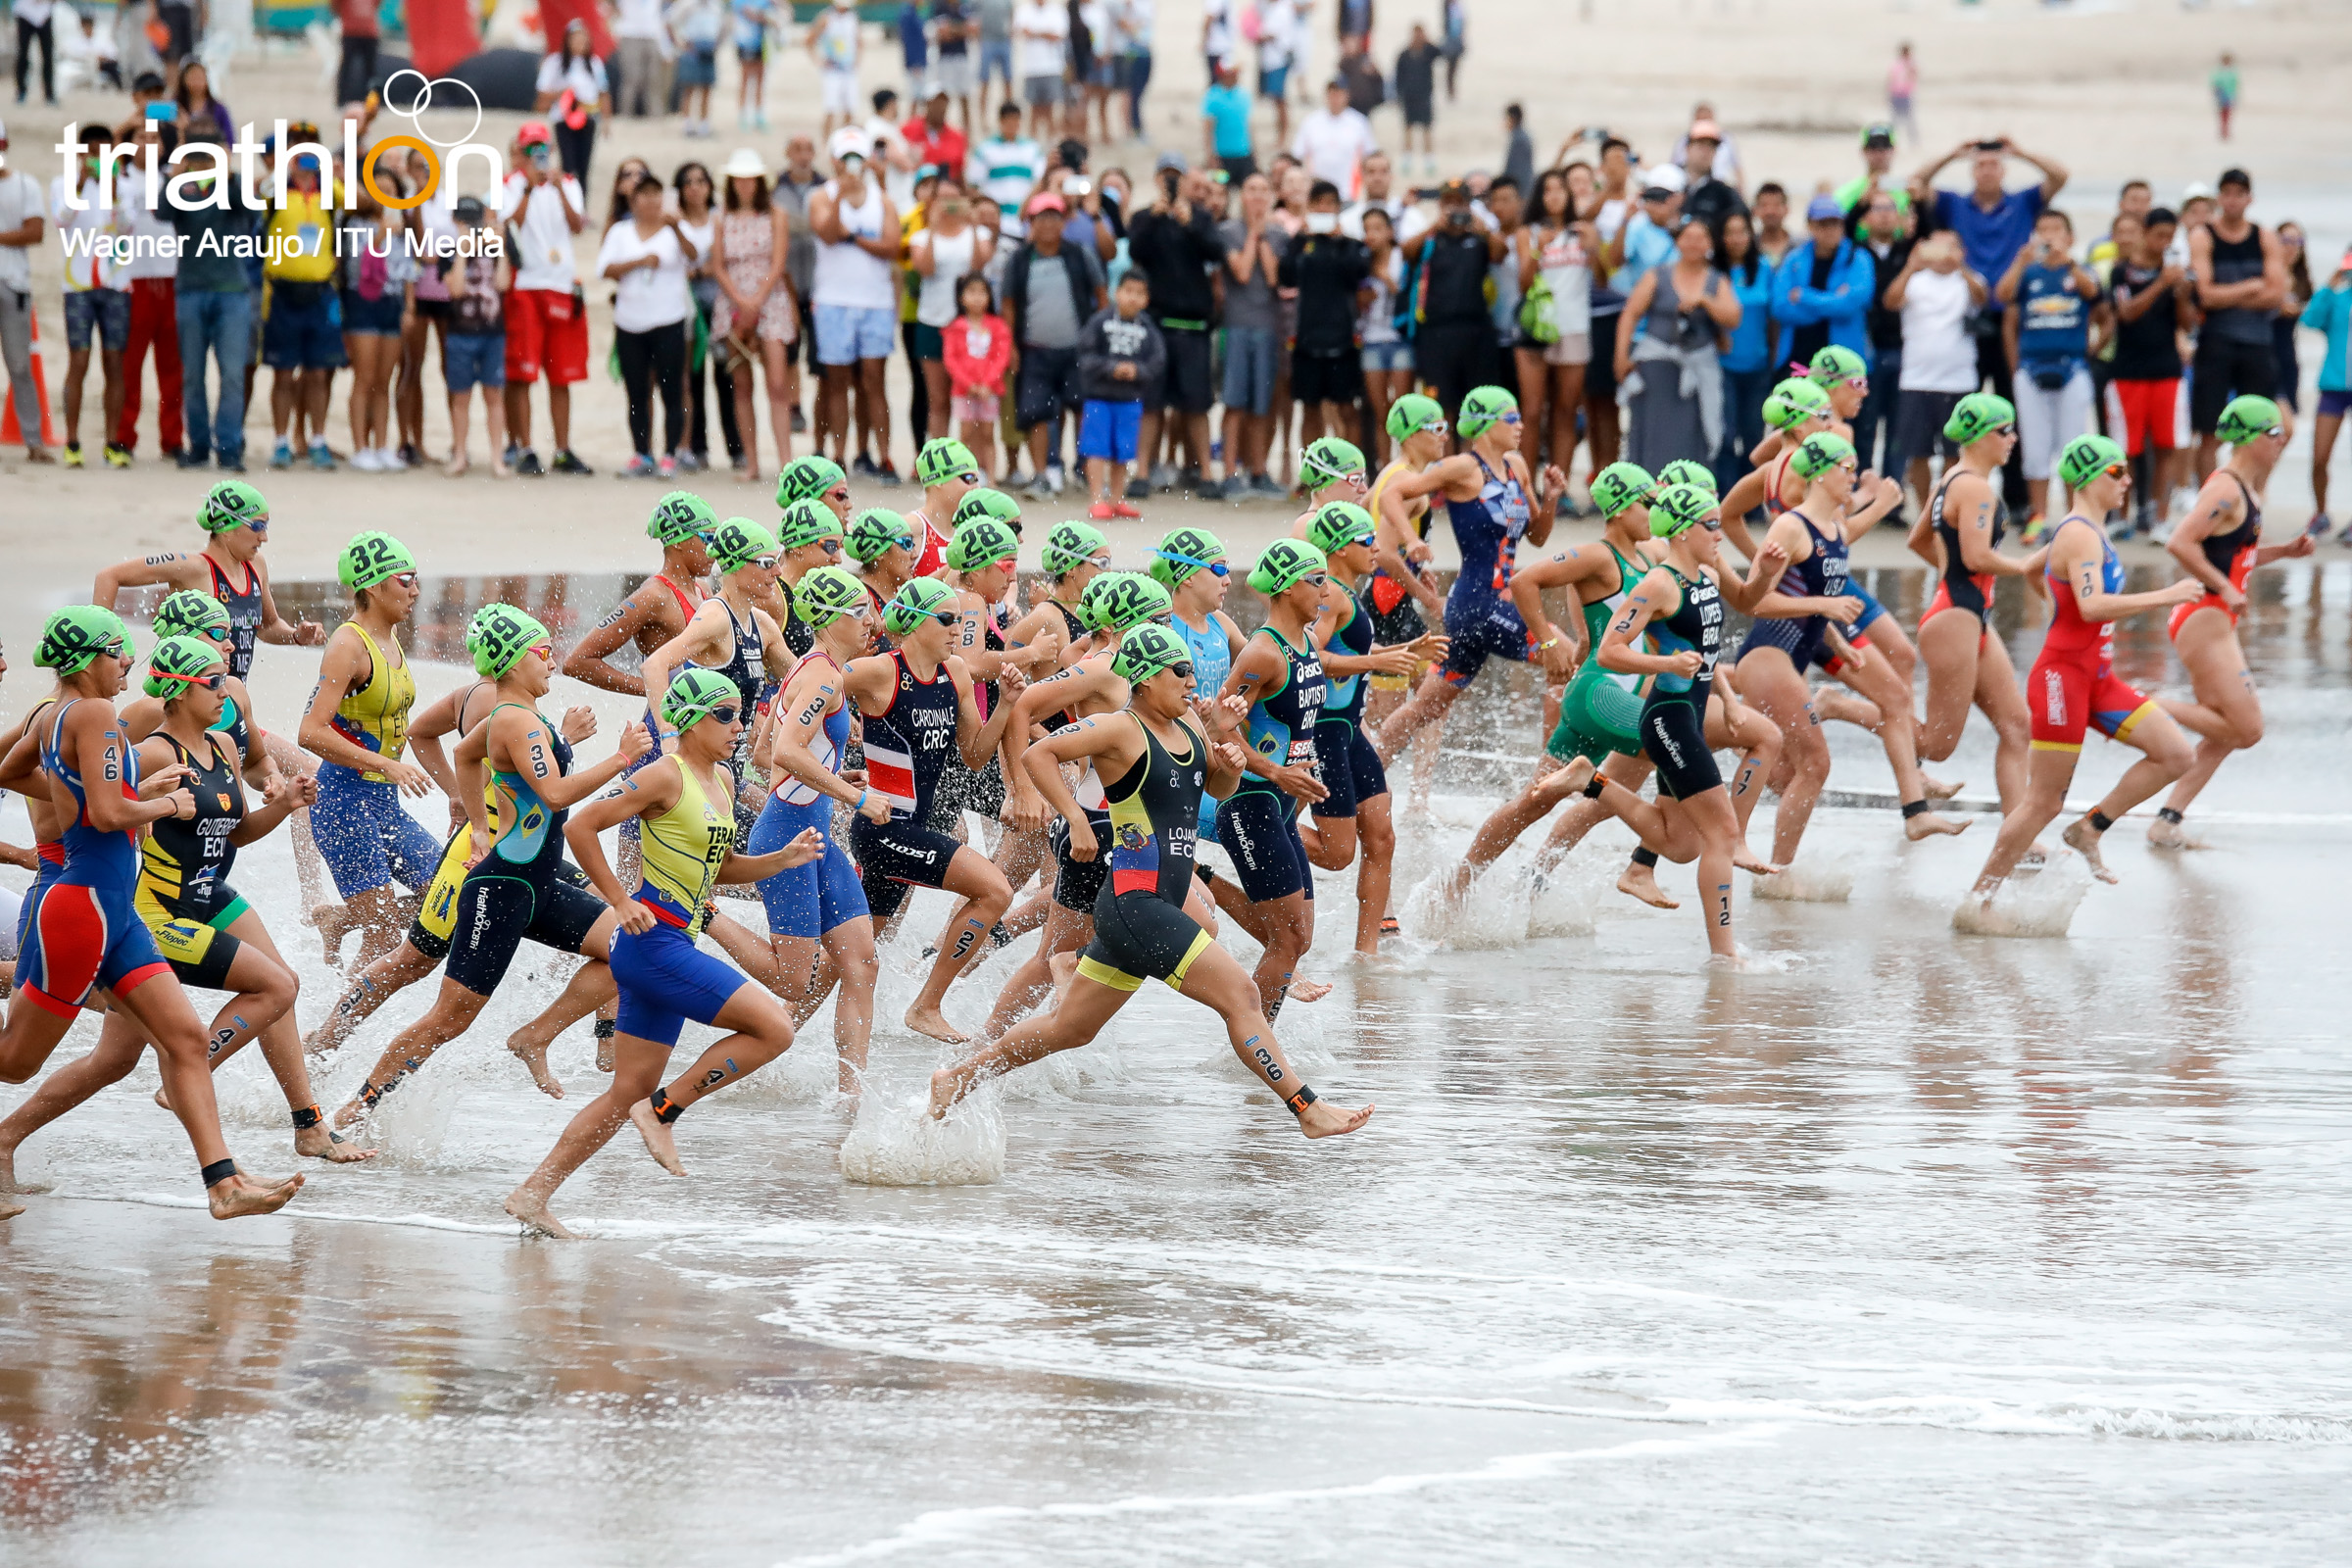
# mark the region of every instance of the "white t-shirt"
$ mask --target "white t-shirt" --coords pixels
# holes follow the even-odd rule
[[[118,182],[118,196],[123,222],[135,245],[124,274],[131,280],[173,279],[177,271],[175,229],[162,206],[165,178],[161,175],[151,184],[143,172],[128,174]]]
[[[616,0],[612,30],[615,38],[636,38],[656,41],[664,60],[674,56],[663,15],[663,0]]]
[[[564,201],[567,197],[573,210],[586,215],[579,183],[567,174],[551,180],[534,190],[521,172],[511,173],[501,193],[500,218],[511,219],[520,208],[524,214],[516,224],[521,239],[514,262],[514,287],[570,292],[577,281],[572,233],[564,217]]]
[[[1065,69],[1068,17],[1066,6],[1031,0],[1016,7],[1013,20],[1017,74],[1023,77],[1042,76],[1061,77]],[[1041,38],[1031,33],[1047,34]]]
[[[1905,284],[1902,310],[1903,357],[1899,384],[1900,390],[1956,393],[1972,392],[1980,384],[1976,342],[1965,327],[1972,301],[1964,270],[1941,273],[1922,269],[1913,272]]]
[[[1321,109],[1301,120],[1290,152],[1304,165],[1315,178],[1328,180],[1337,186],[1344,200],[1352,200],[1360,190],[1361,161],[1378,147],[1369,120],[1360,112],[1349,107],[1336,115]]]
[[[32,218],[46,218],[49,211],[38,182],[31,176],[14,171],[0,173],[0,231],[14,230]],[[0,285],[25,293],[31,290],[30,259],[34,246],[0,246]],[[49,229],[44,227],[44,242],[49,241]]]
[[[1204,20],[1206,24],[1203,53],[1229,63],[1235,54],[1235,34],[1233,25],[1231,0],[1202,0]]]
[[[641,237],[633,220],[625,219],[607,229],[596,263],[600,273],[612,265],[636,261],[651,254],[659,260],[657,268],[633,270],[617,279],[612,323],[619,331],[644,332],[684,320],[691,309],[686,261],[676,233],[665,224],[649,239]]]
[[[578,101],[592,111],[609,89],[609,78],[603,62],[593,56],[571,58],[567,68],[560,51],[544,57],[535,86],[538,92],[559,94],[568,89]]]
[[[812,25],[819,29],[818,57],[821,68],[832,71],[855,73],[858,60],[860,40],[858,11],[854,7],[834,7]]]
[[[102,207],[98,201],[99,187],[95,178],[85,178],[79,186],[77,199],[84,203],[80,211],[67,206],[64,175],[52,180],[48,198],[49,226],[44,243],[53,234],[63,250],[62,232],[69,230],[115,234],[128,232],[121,209],[122,182],[118,176],[115,207]],[[120,267],[78,244],[74,252],[66,253],[65,292],[82,292],[97,286],[127,290],[127,277]]]
[[[1299,39],[1300,20],[1291,0],[1261,0],[1259,7],[1260,27],[1259,58],[1261,70],[1280,71],[1293,64]]]
[[[1394,196],[1376,203],[1368,199],[1357,202],[1346,208],[1341,215],[1342,232],[1352,238],[1362,240],[1364,214],[1369,207],[1378,206],[1389,213],[1396,242],[1401,247],[1428,230],[1430,223],[1417,205]]]

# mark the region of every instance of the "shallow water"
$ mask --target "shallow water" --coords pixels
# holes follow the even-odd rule
[[[877,1187],[842,1178],[851,1114],[829,1096],[829,1011],[786,1059],[680,1123],[688,1180],[663,1177],[625,1133],[559,1197],[583,1245],[518,1244],[497,1207],[575,1105],[539,1097],[498,1042],[560,985],[564,966],[528,953],[474,1033],[388,1104],[378,1166],[318,1171],[287,1216],[217,1227],[201,1216],[184,1142],[140,1074],[24,1148],[20,1172],[57,1187],[0,1232],[0,1559],[37,1564],[270,1561],[323,1548],[359,1561],[1054,1563],[2321,1560],[2340,1555],[2352,1471],[2352,1251],[2343,1235],[2352,1098],[2337,972],[2352,822],[2338,792],[2352,699],[2352,567],[2262,573],[2245,633],[2270,718],[2262,751],[2227,765],[2197,812],[2214,850],[2163,858],[2119,827],[2109,857],[2125,883],[2088,888],[2062,940],[1988,940],[1950,926],[1991,832],[1904,847],[1886,809],[1818,812],[1806,858],[1851,878],[1845,903],[1740,902],[1740,939],[1777,973],[1710,972],[1694,913],[1642,909],[1609,890],[1630,839],[1605,827],[1538,893],[1506,858],[1465,920],[1424,923],[1409,901],[1536,749],[1533,716],[1483,681],[1457,712],[1430,811],[1406,819],[1397,894],[1410,935],[1377,965],[1345,960],[1351,880],[1320,882],[1322,1003],[1286,1008],[1279,1031],[1319,1093],[1381,1107],[1363,1134],[1310,1148],[1237,1065],[1208,1014],[1150,986],[1097,1045],[1002,1087],[1002,1176],[981,1186]],[[251,1167],[285,1167],[284,1105],[251,1052],[221,1074],[232,1142]],[[868,1120],[883,1138],[939,1053],[894,1027],[878,1032]],[[246,855],[236,877],[283,936],[297,927],[282,837]],[[880,1016],[896,1020],[944,906],[928,896],[886,959]],[[362,1032],[318,1085],[332,1105],[425,997],[412,991]],[[2186,695],[2153,620],[2119,641],[2126,678]],[[1838,787],[1886,787],[1876,743],[1834,726]],[[1013,963],[1004,953],[950,998],[968,1024]],[[585,1031],[554,1053],[576,1098],[595,1086]],[[1948,770],[1989,785],[1990,739],[1979,725]],[[2091,796],[2123,766],[2115,748],[2089,747],[2076,794]],[[297,937],[314,1019],[331,988],[308,936]],[[1924,581],[1886,573],[1873,589],[1915,612]],[[2039,634],[2003,621],[2022,666]]]

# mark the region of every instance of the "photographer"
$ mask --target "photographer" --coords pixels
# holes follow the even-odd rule
[[[1217,301],[1209,272],[1224,262],[1225,248],[1214,220],[1206,209],[1206,182],[1177,153],[1163,154],[1156,165],[1154,201],[1129,222],[1129,260],[1152,279],[1148,312],[1159,328],[1166,348],[1166,372],[1159,388],[1147,394],[1139,448],[1147,461],[1157,452],[1163,418],[1180,418],[1187,460],[1181,482],[1191,491],[1202,488],[1209,452],[1208,413],[1212,400],[1210,335]],[[1180,476],[1164,464],[1151,471],[1151,487],[1174,489]]]
[[[570,450],[570,387],[586,378],[587,341],[584,301],[576,275],[572,237],[586,228],[583,195],[576,177],[554,172],[554,137],[545,123],[533,121],[522,125],[514,141],[515,165],[501,193],[500,218],[510,231],[514,282],[506,307],[505,403],[510,446],[505,460],[525,476],[552,471],[582,476],[592,471]],[[556,449],[553,464],[543,467],[531,444],[530,386],[544,374],[548,387],[549,416]]]
[[[1418,285],[1412,317],[1419,323],[1414,352],[1423,381],[1430,386],[1449,420],[1455,418],[1465,393],[1485,379],[1494,328],[1485,292],[1489,269],[1505,258],[1506,244],[1499,230],[1483,228],[1475,223],[1468,185],[1454,180],[1440,190],[1440,221],[1417,245]]]

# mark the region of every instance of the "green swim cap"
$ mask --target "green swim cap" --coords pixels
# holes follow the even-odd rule
[[[803,575],[792,591],[793,606],[801,620],[812,627],[822,629],[867,601],[865,590],[855,574],[843,567],[827,565],[814,568]]]
[[[192,681],[202,677],[206,670],[225,662],[223,653],[215,645],[195,637],[173,636],[161,641],[149,656],[148,672],[140,686],[147,696],[168,701],[184,693]]]
[[[793,503],[786,507],[777,528],[775,538],[776,548],[789,552],[820,543],[827,538],[840,536],[842,532],[840,521],[829,506],[821,501],[805,499]]]
[[[1660,469],[1657,478],[1658,486],[1692,485],[1705,490],[1711,495],[1720,496],[1720,488],[1715,475],[1706,466],[1694,460],[1681,459],[1669,463]]]
[[[914,577],[907,580],[884,608],[883,618],[885,628],[894,635],[904,637],[913,632],[928,618],[939,613],[952,611],[954,594],[944,583],[933,577]]]
[[[1164,627],[1148,622],[1137,626],[1126,635],[1111,662],[1112,673],[1132,684],[1140,683],[1174,665],[1192,662],[1192,653],[1179,635]]]
[[[1465,439],[1475,439],[1487,431],[1506,415],[1518,411],[1517,401],[1511,393],[1497,386],[1482,386],[1471,389],[1463,399],[1456,419],[1456,428]]]
[[[1833,344],[1823,348],[1812,357],[1809,368],[1809,380],[1825,387],[1844,380],[1866,378],[1868,374],[1868,364],[1852,350]]]
[[[657,502],[646,527],[647,534],[666,547],[696,536],[709,534],[718,523],[712,508],[700,496],[688,491],[679,490],[667,493]]]
[[[505,677],[532,646],[552,640],[545,625],[525,612],[508,604],[494,603],[483,606],[470,619],[466,634],[466,644],[477,673],[493,680]]]
[[[1356,543],[1370,543],[1376,532],[1374,521],[1369,513],[1359,505],[1347,502],[1332,502],[1318,509],[1309,524],[1308,541],[1328,557]]]
[[[952,569],[961,572],[978,570],[1016,556],[1020,541],[1006,525],[992,518],[978,517],[957,528],[945,553],[945,562]]]
[[[1610,465],[1592,477],[1590,487],[1592,501],[1605,519],[1612,519],[1633,506],[1645,503],[1656,493],[1658,482],[1648,471],[1632,463],[1618,462]]]
[[[1299,478],[1302,486],[1310,492],[1341,481],[1350,474],[1365,472],[1366,461],[1360,449],[1344,439],[1326,436],[1308,445],[1299,460]]]
[[[356,592],[371,588],[399,573],[416,569],[414,560],[402,544],[387,533],[371,530],[357,534],[345,547],[338,561],[338,577],[345,589]]]
[[[2240,395],[2225,406],[2217,422],[2216,435],[2221,440],[2234,446],[2243,446],[2283,427],[2281,412],[2278,404],[2270,398],[2253,395]]]
[[[1096,631],[1123,632],[1172,611],[1172,600],[1166,588],[1147,576],[1129,572],[1104,572],[1091,582],[1078,603],[1077,612],[1081,622]]]
[[[1843,463],[1855,457],[1855,450],[1849,441],[1831,430],[1809,435],[1798,447],[1790,460],[1790,466],[1799,478],[1809,482]]]
[[[846,483],[846,475],[841,467],[830,460],[817,455],[808,455],[795,460],[784,467],[779,475],[775,497],[777,507],[782,511],[803,500],[820,500],[835,487]]]
[[[1310,575],[1327,570],[1327,561],[1323,552],[1311,544],[1283,537],[1269,544],[1249,572],[1247,580],[1251,588],[1269,597],[1286,591]]]
[[[1218,538],[1204,529],[1181,526],[1163,537],[1149,567],[1149,575],[1163,586],[1173,590],[1195,573],[1205,568],[1226,555],[1226,548]]]
[[[911,555],[918,546],[913,528],[902,514],[882,508],[868,508],[855,516],[846,535],[845,552],[858,563],[869,564],[877,561],[893,547],[905,548]]]
[[[234,633],[229,613],[215,598],[199,590],[176,590],[158,604],[152,625],[158,637],[192,636],[202,638],[217,630],[224,642]]]
[[[119,656],[132,648],[126,626],[114,612],[90,605],[74,605],[55,612],[45,620],[35,658],[36,665],[56,670],[62,678],[80,672],[102,655],[112,652]]]
[[[714,566],[722,573],[731,573],[750,565],[762,558],[773,558],[780,549],[776,537],[765,526],[746,517],[730,517],[719,525],[710,536],[710,545]],[[833,520],[828,512],[827,522]]]
[[[1790,378],[1778,384],[1764,402],[1762,413],[1765,422],[1775,429],[1786,431],[1814,418],[1828,416],[1832,411],[1827,392],[1818,384],[1803,378]]]
[[[2017,417],[2014,406],[2007,400],[1992,394],[1978,392],[1962,397],[1941,430],[1944,437],[1966,447],[2003,427],[2014,427]]]
[[[2059,475],[2069,490],[2078,490],[2115,466],[2129,466],[2129,457],[2123,446],[2108,437],[2085,433],[2069,442],[2062,452],[2059,462]]]
[[[1048,535],[1043,548],[1042,564],[1045,571],[1051,576],[1058,578],[1087,564],[1092,558],[1108,551],[1108,542],[1102,533],[1087,522],[1072,520],[1057,524]]]
[[[716,671],[688,665],[674,674],[661,705],[660,717],[667,727],[681,733],[722,708],[733,705],[740,710],[741,696],[733,682]]]
[[[1426,431],[1445,433],[1446,422],[1443,408],[1437,401],[1423,394],[1409,393],[1396,400],[1388,413],[1385,428],[1391,439],[1400,443],[1414,434]]]
[[[913,471],[916,482],[926,488],[965,474],[980,478],[979,464],[967,446],[961,441],[950,438],[940,438],[925,442],[918,452]]]
[[[238,479],[218,483],[207,495],[198,514],[199,525],[210,534],[223,532],[268,519],[269,504],[255,487]]]
[[[1716,498],[1695,486],[1680,485],[1663,489],[1650,503],[1650,530],[1653,538],[1672,539],[1699,521],[1718,505]]]
[[[1018,534],[1022,516],[1019,503],[1012,497],[1001,491],[981,486],[969,492],[957,504],[948,529],[951,535],[973,518],[985,516],[1004,523]]]

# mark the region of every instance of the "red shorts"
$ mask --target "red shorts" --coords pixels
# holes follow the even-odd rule
[[[2180,382],[2178,378],[2158,380],[2117,380],[2110,382],[2110,395],[2114,401],[2113,413],[2129,456],[2137,457],[2149,446],[2168,451],[2176,447],[2177,414]]]
[[[2104,662],[2092,667],[2071,659],[2044,659],[2035,662],[2026,682],[2033,749],[2080,752],[2086,730],[2093,727],[2113,740],[2126,740],[2133,728],[2157,705],[2118,677]]]
[[[508,384],[527,384],[544,377],[552,384],[573,384],[587,378],[588,332],[577,296],[565,291],[516,288],[505,300],[505,371]]]

